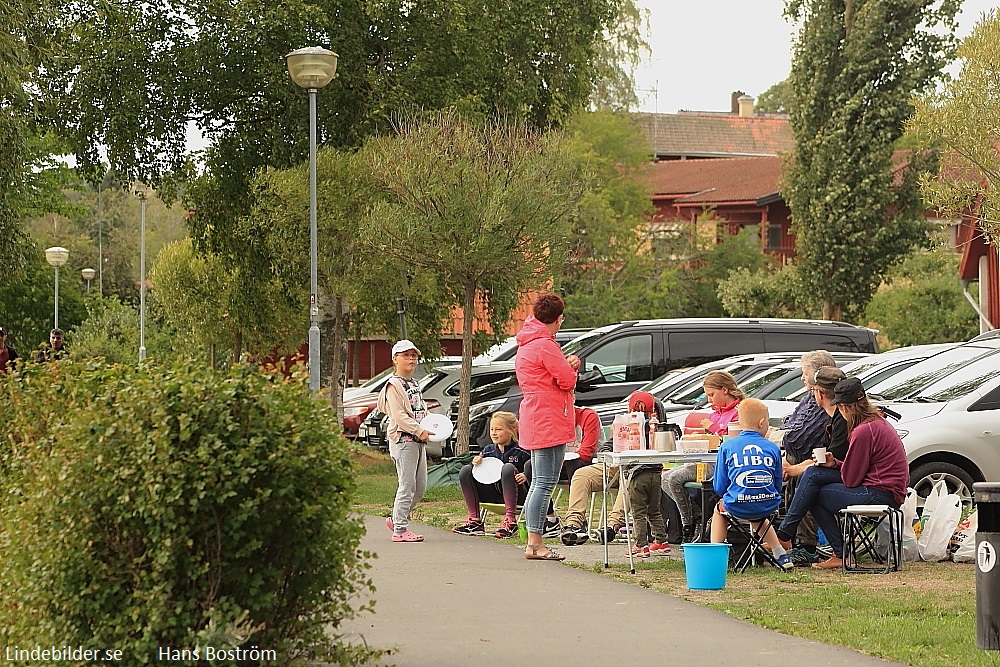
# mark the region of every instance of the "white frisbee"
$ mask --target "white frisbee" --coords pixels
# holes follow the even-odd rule
[[[420,426],[431,434],[428,439],[431,442],[443,442],[453,433],[453,424],[447,416],[435,413],[429,413],[420,421]]]
[[[492,457],[484,457],[480,464],[473,466],[473,478],[483,484],[491,484],[499,481],[501,477],[501,471],[504,464],[499,458]]]
[[[568,451],[564,453],[564,462],[580,458],[580,453],[573,451]]]

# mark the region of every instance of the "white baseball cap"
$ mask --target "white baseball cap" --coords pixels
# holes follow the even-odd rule
[[[413,342],[407,339],[403,339],[395,343],[392,348],[391,355],[393,358],[398,354],[412,350],[416,351],[418,355],[421,355],[420,351]]]

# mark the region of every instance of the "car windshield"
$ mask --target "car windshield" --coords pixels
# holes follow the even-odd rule
[[[739,386],[743,391],[746,396],[756,396],[756,393],[770,383],[788,374],[792,369],[780,366],[771,368],[747,379],[739,381]]]
[[[610,325],[610,326],[599,328],[585,334],[567,343],[561,348],[564,355],[575,354],[584,347],[606,335],[617,328],[619,325]]]
[[[984,384],[997,377],[1000,367],[998,355],[994,355],[990,358],[974,364],[970,364],[935,383],[924,388],[916,395],[906,400],[917,402],[948,402],[962,398],[981,388]]]
[[[962,346],[939,353],[869,388],[868,393],[877,400],[900,400],[916,394],[925,388],[954,374],[959,370],[969,365],[975,365],[978,361],[994,354],[996,350],[972,346]]]

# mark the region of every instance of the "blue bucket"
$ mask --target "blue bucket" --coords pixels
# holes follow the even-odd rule
[[[684,543],[683,547],[687,586],[691,590],[718,590],[724,588],[729,565],[729,553],[730,545],[725,543]]]

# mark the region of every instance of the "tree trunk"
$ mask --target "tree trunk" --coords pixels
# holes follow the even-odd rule
[[[839,321],[842,319],[842,306],[839,304],[834,304],[828,300],[824,300],[822,306],[822,318],[826,320]]]
[[[849,37],[853,31],[854,19],[854,0],[845,0],[844,25],[845,23],[845,37]]]
[[[460,390],[455,454],[459,455],[468,451],[470,447],[470,428],[469,417],[470,401],[471,367],[473,355],[473,326],[475,314],[476,291],[476,284],[470,280],[466,285],[463,303],[462,366],[460,376]]]
[[[242,352],[243,335],[241,330],[237,330],[234,335],[232,358],[232,364],[236,365],[240,363]]]

